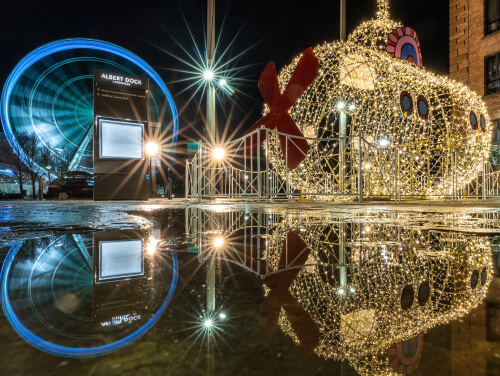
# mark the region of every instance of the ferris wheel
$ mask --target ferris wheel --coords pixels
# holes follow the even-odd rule
[[[107,42],[88,39],[68,39],[54,42],[43,46],[33,51],[21,60],[9,76],[3,88],[1,99],[1,119],[6,136],[14,151],[25,161],[26,156],[18,140],[20,133],[35,134],[40,145],[57,158],[70,159],[70,170],[93,172],[92,146],[93,130],[93,70],[98,69],[149,79],[149,104],[150,120],[161,126],[162,139],[171,142],[176,141],[178,130],[177,112],[174,101],[162,79],[144,60],[127,50]],[[36,164],[43,169],[47,167],[39,160],[35,160]]]

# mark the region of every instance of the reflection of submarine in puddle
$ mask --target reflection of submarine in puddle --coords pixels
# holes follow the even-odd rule
[[[219,258],[241,266],[259,276],[265,285],[266,299],[259,314],[261,324],[268,335],[272,336],[278,324],[284,332],[308,352],[314,351],[317,355],[337,360],[347,360],[362,375],[411,374],[419,365],[425,332],[434,327],[460,318],[482,302],[492,278],[491,261],[491,246],[486,238],[465,233],[423,229],[403,225],[400,217],[382,214],[376,223],[364,224],[357,219],[344,219],[329,215],[264,215],[247,213],[230,221],[225,213],[204,213],[200,211],[201,222],[222,226],[218,228],[206,228],[198,246],[201,259]],[[224,238],[223,244],[215,248],[211,243],[213,239]]]
[[[177,281],[177,261],[175,253],[156,255],[145,244],[146,234],[133,231],[110,231],[87,235],[66,235],[25,241],[22,245],[11,248],[2,268],[2,305],[6,317],[22,338],[41,350],[58,355],[69,356],[94,356],[119,349],[138,339],[156,323],[165,310],[175,290]]]

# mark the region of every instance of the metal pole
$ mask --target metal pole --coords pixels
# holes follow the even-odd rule
[[[206,139],[207,143],[215,144],[217,139],[216,130],[216,97],[214,81],[212,80],[208,80],[207,99],[207,110],[206,114],[207,120]],[[215,0],[207,0],[207,38],[206,42],[207,64],[208,69],[211,70],[215,52]],[[214,172],[210,167],[209,174],[209,181],[210,193],[212,196],[215,192]]]
[[[258,201],[260,201],[261,195],[261,182],[260,163],[260,156],[261,152],[260,141],[260,136],[261,130],[265,126],[261,126],[261,127],[262,128],[257,130],[257,178],[258,190],[257,188],[258,196]]]
[[[482,199],[483,201],[486,200],[486,164],[484,154],[482,157],[483,172],[482,170]]]
[[[398,201],[398,150],[396,145],[394,148],[394,154],[395,152],[394,158],[395,156],[394,165],[394,175],[395,173],[394,182],[394,189],[395,201]]]
[[[453,176],[452,175],[453,183],[453,200],[457,200],[458,192],[457,193],[458,188],[457,185],[458,187],[456,176],[456,151],[453,151],[453,156],[452,154],[453,162],[453,168],[452,172]]]
[[[43,182],[44,180],[42,176],[40,176],[39,179],[38,199],[41,201],[43,200]]]
[[[359,142],[358,147],[359,145],[358,154],[359,158],[358,159],[358,186],[359,202],[363,202],[363,193],[362,188],[363,190],[362,183],[362,159],[361,161],[362,151],[361,149],[362,145],[362,135],[360,132],[359,137]]]
[[[271,177],[269,165],[269,130],[270,129],[266,128],[266,176],[266,201],[270,201],[270,187],[269,185]]]
[[[340,40],[344,42],[347,38],[346,23],[346,0],[341,0],[340,9]]]
[[[345,153],[346,141],[345,136],[346,138],[347,119],[346,114],[343,110],[340,114],[340,127],[339,131],[340,141],[340,149],[339,147],[340,153],[340,174],[339,174],[341,189],[341,193],[344,194],[345,184]]]
[[[149,198],[152,198],[152,177],[151,160],[151,155],[149,155],[149,179],[148,183],[149,189]]]
[[[206,280],[207,290],[207,309],[210,313],[215,311],[215,299],[216,301],[215,292],[216,283],[215,272],[215,265],[216,259],[213,255],[209,260],[208,255],[206,261],[207,263],[206,268],[207,276]]]
[[[186,158],[185,165],[185,199],[188,199],[189,189],[190,180],[192,181],[192,179],[190,179],[189,167],[189,162]]]
[[[342,221],[339,228],[339,263],[341,264],[340,273],[340,286],[342,287],[346,285],[347,283],[347,268],[346,263],[345,240],[345,222]]]
[[[198,178],[197,176],[198,184],[198,201],[201,201],[202,189],[203,180],[202,169],[202,155],[203,147],[202,140],[199,140],[199,146],[197,162],[198,164]]]

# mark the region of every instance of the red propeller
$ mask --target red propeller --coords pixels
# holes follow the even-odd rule
[[[268,63],[261,75],[259,81],[259,89],[266,103],[270,109],[269,113],[246,131],[244,136],[258,129],[263,125],[267,128],[272,130],[276,129],[280,132],[291,136],[287,141],[286,136],[279,135],[281,148],[288,168],[293,169],[297,168],[307,155],[309,148],[306,140],[299,138],[294,138],[293,136],[304,137],[298,126],[288,112],[314,80],[319,70],[319,62],[312,48],[308,48],[302,54],[285,90],[281,95],[275,65],[273,62]],[[248,147],[247,152],[251,156],[260,145],[257,144],[257,132],[252,137],[251,147]],[[264,143],[266,136],[266,131],[260,131],[260,144]]]
[[[296,233],[291,231],[287,234],[280,257],[277,270],[293,266],[297,267],[267,276],[263,281],[270,290],[269,293],[261,307],[259,314],[259,321],[267,335],[271,338],[274,338],[279,317],[282,308],[284,309],[292,327],[306,353],[313,353],[319,342],[320,335],[319,330],[314,321],[298,300],[290,293],[289,288],[306,263],[310,253],[310,250],[305,242]]]

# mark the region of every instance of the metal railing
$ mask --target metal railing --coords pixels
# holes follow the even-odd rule
[[[261,128],[244,137],[224,144],[225,157],[218,160],[211,155],[213,146],[200,141],[197,155],[186,163],[186,198],[200,200],[204,198],[251,198],[259,200],[296,199],[341,200],[388,199],[394,200],[411,199],[447,198],[455,200],[466,198],[484,199],[500,195],[500,166],[481,155],[468,155],[459,150],[410,150],[407,145],[381,147],[372,140],[361,135],[327,138],[312,138],[287,135],[270,129]],[[307,139],[309,151],[300,166],[292,170],[286,167],[288,152],[298,139]]]

